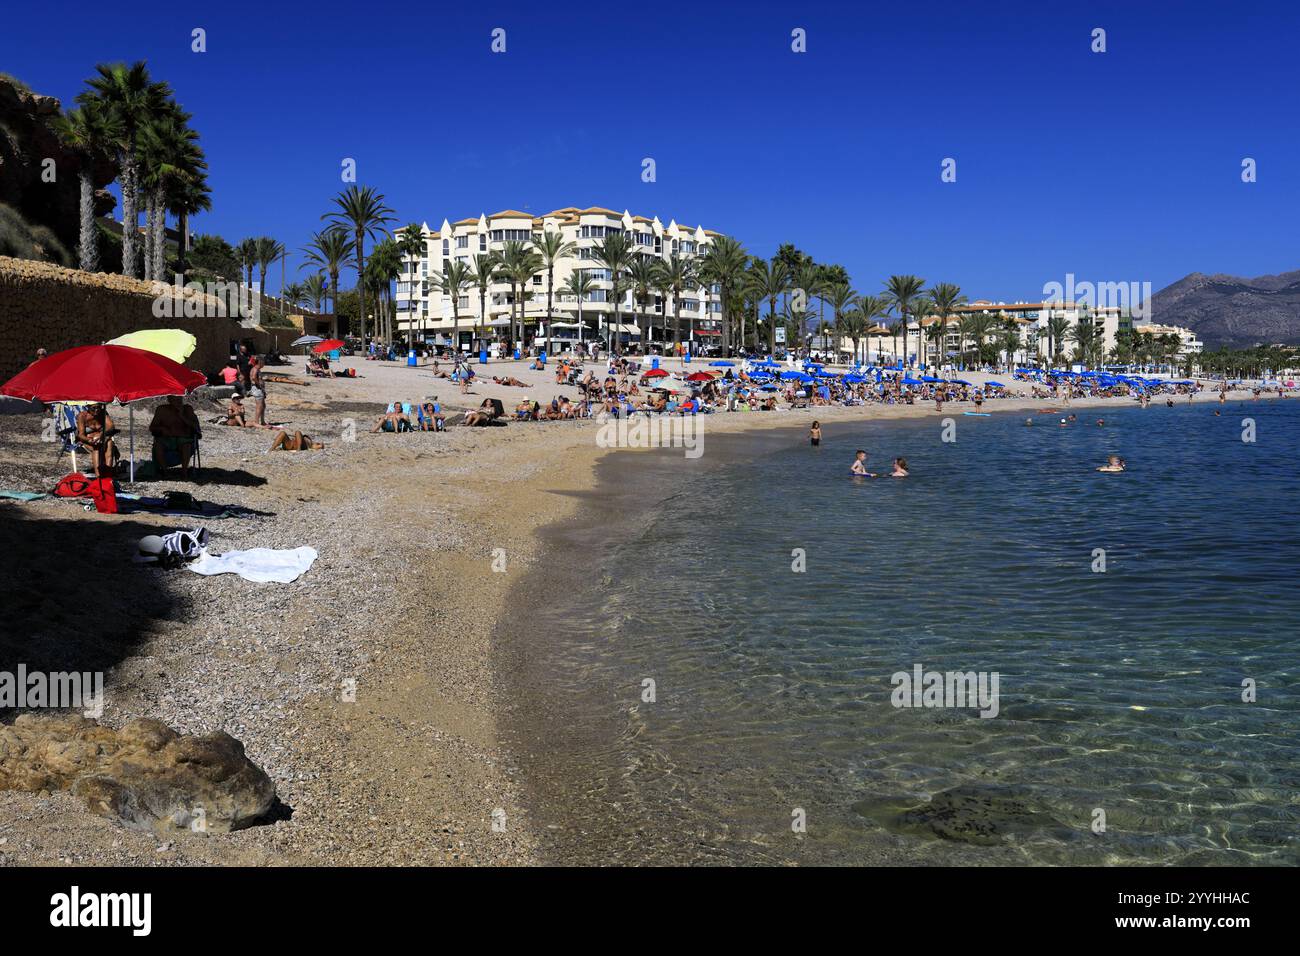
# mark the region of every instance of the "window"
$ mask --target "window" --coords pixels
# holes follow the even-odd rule
[[[539,274],[535,274],[532,278],[532,284],[539,287],[542,283],[542,276]]]
[[[442,254],[444,258],[448,257],[450,254],[450,244],[449,239],[442,239]]]
[[[464,249],[468,247],[469,237],[466,235],[457,236],[457,249]]]
[[[654,236],[648,233],[635,233],[635,243],[642,246],[651,246],[656,244]]]
[[[607,301],[607,294],[606,290],[592,290],[588,297],[588,301],[593,302],[602,303]]]
[[[487,234],[479,234],[479,250],[481,254],[487,251]]]
[[[530,240],[532,236],[531,230],[524,229],[506,230],[492,230],[490,234],[492,242],[520,241],[525,242]]]
[[[463,295],[458,298],[458,309],[468,309],[470,298],[468,295]]]
[[[580,238],[604,238],[606,234],[606,228],[602,226],[583,225],[580,230]]]
[[[699,301],[694,299],[682,299],[680,307],[682,311],[691,312],[695,312],[699,311]]]

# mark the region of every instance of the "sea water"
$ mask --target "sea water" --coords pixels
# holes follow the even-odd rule
[[[550,532],[550,557],[519,591],[522,610],[506,626],[522,702],[507,725],[529,787],[531,814],[553,860],[585,863],[1296,864],[1300,815],[1300,597],[1295,584],[1300,555],[1300,401],[1077,409],[1078,421],[1060,427],[1062,412],[828,424],[821,447],[811,447],[803,429],[708,437],[698,461],[673,451],[608,456],[579,519]],[[945,675],[968,675],[996,691],[996,713],[946,693]],[[895,455],[909,459],[910,478],[851,478],[848,470],[858,447],[882,476]],[[1111,453],[1128,460],[1123,475],[1096,472]],[[915,693],[929,674],[940,682],[928,701]]]

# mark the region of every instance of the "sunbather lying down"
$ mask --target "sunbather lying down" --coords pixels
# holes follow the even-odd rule
[[[284,431],[280,431],[272,445],[269,451],[282,450],[288,451],[321,450],[326,446],[322,443],[311,440],[310,436],[304,435],[301,431],[297,431],[291,436]]]
[[[493,382],[502,385],[508,386],[527,387],[527,383],[523,382],[512,376],[506,376],[502,377],[496,376],[492,377]]]

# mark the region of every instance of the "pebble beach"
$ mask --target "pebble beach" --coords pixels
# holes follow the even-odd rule
[[[577,391],[520,362],[492,363],[467,396],[430,368],[344,359],[357,379],[309,379],[297,357],[270,382],[267,420],[301,431],[327,446],[319,451],[268,453],[275,431],[211,424],[222,404],[191,399],[203,423],[203,478],[139,483],[123,490],[157,496],[168,489],[251,512],[214,520],[141,513],[103,516],[83,509],[81,500],[0,500],[0,546],[16,571],[15,595],[0,644],[5,660],[105,671],[105,724],[118,726],[135,717],[156,717],[184,734],[224,730],[239,740],[277,786],[277,812],[265,824],[223,835],[185,835],[161,842],[90,812],[68,793],[0,792],[0,863],[17,865],[526,865],[544,862],[529,822],[518,763],[502,746],[499,722],[517,706],[496,627],[512,601],[512,586],[543,557],[538,530],[567,519],[607,450],[597,444],[596,421],[511,423],[504,428],[450,428],[443,433],[371,434],[386,401],[435,398],[451,413],[499,397],[508,410],[525,395],[542,402]],[[133,564],[138,538],[203,524],[212,550],[313,547],[319,554],[313,568],[292,584],[254,584],[232,575],[206,576]],[[41,416],[0,415],[0,489],[47,492],[71,468],[42,437]],[[719,414],[704,419],[706,430],[720,432],[777,426],[802,430],[815,418],[832,430],[837,420],[937,416],[932,404]],[[1051,404],[1018,396],[986,402],[985,412],[1040,411]],[[148,457],[147,407],[135,412],[137,461]],[[1132,405],[1132,399],[1073,400],[1071,408]],[[528,383],[524,388],[495,385],[487,375],[509,375]],[[109,409],[122,429],[125,452],[125,410]],[[963,405],[946,406],[942,415],[961,414]]]

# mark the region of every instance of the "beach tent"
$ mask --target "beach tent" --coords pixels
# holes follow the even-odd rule
[[[132,401],[174,395],[185,395],[206,384],[205,376],[155,352],[126,346],[107,345],[83,346],[56,353],[34,363],[0,387],[0,394],[49,404],[62,403],[119,403],[128,406],[129,420],[130,481],[134,481],[134,419]]]

